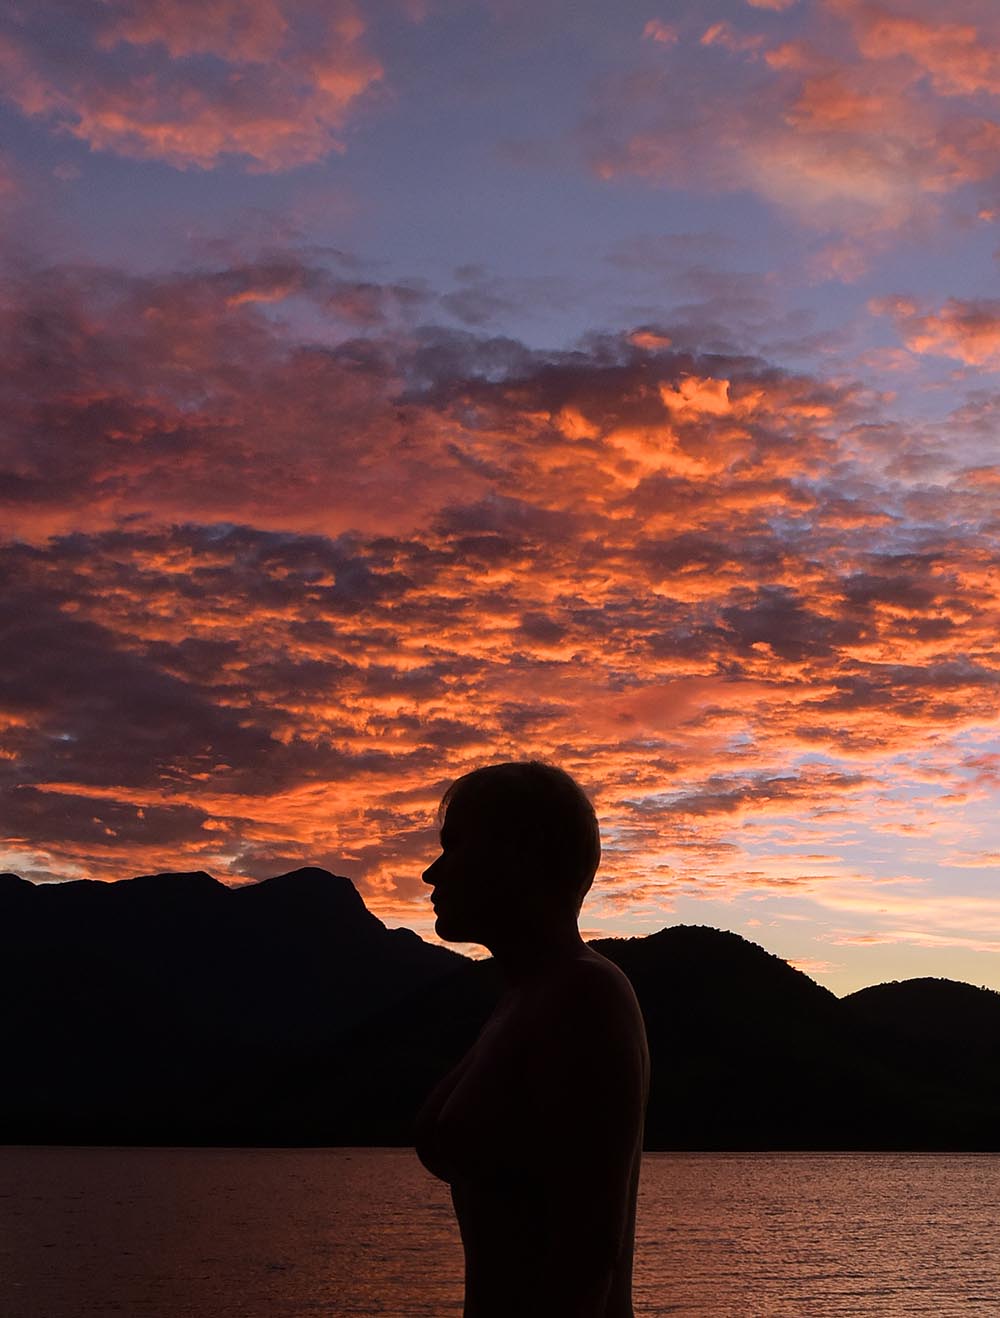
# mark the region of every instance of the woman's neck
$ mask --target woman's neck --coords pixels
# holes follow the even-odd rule
[[[580,934],[575,915],[571,916],[495,937],[487,946],[494,957],[506,987],[514,990],[545,975],[559,964],[574,959],[586,946]]]

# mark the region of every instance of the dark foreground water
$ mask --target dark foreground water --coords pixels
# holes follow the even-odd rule
[[[79,1318],[121,1314],[133,1318],[298,1318],[299,1314],[443,1318],[461,1313],[462,1254],[446,1188],[427,1174],[408,1149],[246,1150],[0,1148],[0,1314],[5,1318]],[[825,1318],[829,1315],[987,1315],[1000,1318],[1000,1155],[690,1155],[648,1154],[644,1160],[640,1193],[635,1295],[637,1315]]]

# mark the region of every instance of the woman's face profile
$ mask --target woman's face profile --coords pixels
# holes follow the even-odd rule
[[[436,914],[435,931],[444,941],[480,942],[490,937],[503,919],[501,904],[507,867],[503,860],[503,850],[466,808],[454,803],[448,807],[440,832],[441,854],[422,874],[423,881],[433,887],[432,901]]]

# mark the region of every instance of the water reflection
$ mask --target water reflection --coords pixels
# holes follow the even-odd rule
[[[0,1149],[0,1315],[11,1318],[298,1318],[305,1315],[369,1315],[373,1318],[445,1318],[462,1313],[462,1254],[445,1186],[426,1173],[411,1150],[141,1150]],[[635,1281],[636,1316],[676,1314],[729,1318],[931,1315],[995,1318],[1000,1311],[1000,1156],[984,1155],[682,1155],[646,1154],[640,1188]]]
[[[810,1154],[703,1155],[646,1154],[643,1165],[635,1285],[636,1315],[685,1314],[717,1318],[756,1315],[821,1318],[867,1315],[997,1315],[1000,1311],[1000,1252],[995,1225],[1000,1211],[1000,1157],[989,1155]]]

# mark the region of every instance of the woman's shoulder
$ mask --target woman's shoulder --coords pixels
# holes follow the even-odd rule
[[[594,1008],[619,1011],[630,1016],[638,1011],[638,1002],[630,980],[617,964],[585,944],[579,955],[559,967],[553,974],[550,986],[554,1005],[564,1010],[576,1008],[581,1011]]]
[[[555,968],[527,1006],[533,1038],[545,1049],[553,1049],[553,1058],[567,1051],[581,1051],[589,1059],[600,1053],[641,1055],[646,1051],[644,1021],[631,981],[613,961],[586,947],[579,955]]]

